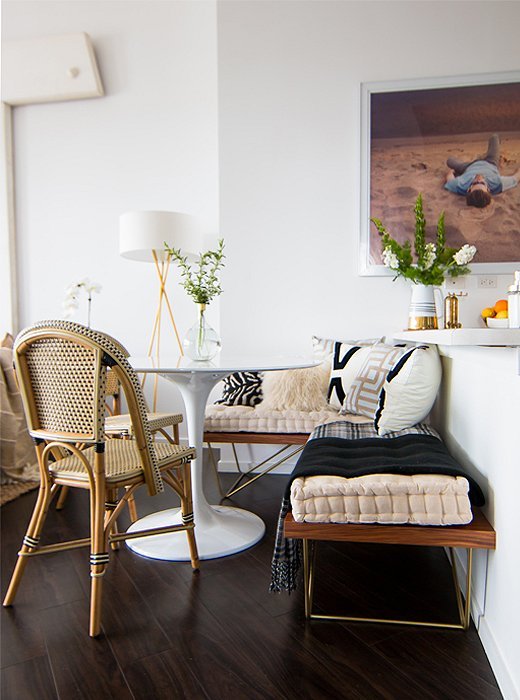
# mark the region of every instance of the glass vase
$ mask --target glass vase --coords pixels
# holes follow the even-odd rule
[[[190,328],[183,341],[183,345],[185,353],[190,359],[197,361],[205,361],[210,360],[221,350],[221,340],[218,334],[207,322],[205,314],[206,308],[206,304],[197,304],[198,309],[197,322]]]

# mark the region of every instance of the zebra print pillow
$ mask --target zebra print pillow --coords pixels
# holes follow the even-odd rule
[[[223,381],[224,386],[222,397],[214,403],[228,406],[246,406],[253,407],[260,403],[263,399],[262,384],[262,374],[258,372],[248,371],[243,372],[236,372],[227,377]]]

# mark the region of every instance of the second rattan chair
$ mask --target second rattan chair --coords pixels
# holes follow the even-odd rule
[[[190,463],[195,455],[195,449],[167,443],[154,443],[146,415],[146,405],[137,376],[127,361],[128,352],[108,335],[63,320],[38,323],[20,333],[14,344],[14,361],[30,434],[35,442],[41,480],[37,500],[4,602],[5,606],[12,605],[29,557],[90,545],[91,596],[89,634],[97,637],[101,628],[101,601],[102,583],[109,560],[109,545],[126,539],[160,533],[185,531],[188,539],[192,568],[197,571],[199,564],[193,523],[190,473]],[[127,534],[117,532],[116,520],[125,504],[139,486],[146,485],[151,496],[163,490],[163,481],[179,495],[182,515],[182,524]],[[51,500],[61,485],[90,490],[90,537],[40,546],[40,536]],[[105,440],[105,417],[106,375],[109,366],[123,388],[132,424],[132,440]]]

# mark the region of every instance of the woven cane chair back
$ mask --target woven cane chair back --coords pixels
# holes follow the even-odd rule
[[[142,460],[145,479],[151,495],[164,490],[146,414],[146,404],[138,378],[127,359],[128,353],[120,344],[108,335],[71,322],[57,320],[41,322],[22,331],[14,343],[14,360],[30,433],[34,438],[65,443],[103,444],[105,440],[104,432],[107,367],[121,386],[125,396],[134,429],[134,435]]]

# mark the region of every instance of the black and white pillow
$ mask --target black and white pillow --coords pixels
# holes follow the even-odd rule
[[[228,406],[246,406],[253,407],[260,403],[263,399],[262,384],[262,374],[258,372],[248,371],[243,372],[236,372],[227,377],[223,381],[224,386],[222,397],[214,403]]]
[[[331,371],[327,398],[330,405],[340,410],[343,404],[352,384],[359,372],[371,350],[371,346],[352,345],[347,343],[335,342],[333,351]]]
[[[355,339],[335,339],[325,338],[314,335],[312,337],[313,354],[316,359],[325,360],[329,359],[333,354],[336,343],[341,343],[360,346],[372,345],[378,342],[383,342],[383,338]]]
[[[440,386],[442,375],[442,368],[438,351],[436,346],[420,346],[407,350],[389,372],[380,393],[378,408],[375,415],[375,426],[380,436],[384,435],[390,432],[405,429],[423,420],[429,413],[435,401]]]

